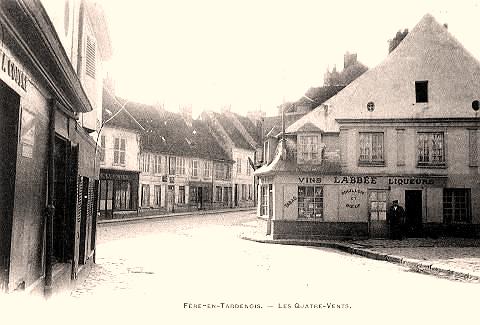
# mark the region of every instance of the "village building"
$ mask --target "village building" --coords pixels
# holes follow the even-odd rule
[[[480,64],[449,32],[446,27],[436,22],[432,16],[426,15],[383,62],[363,74],[337,94],[291,125],[273,139],[276,149],[267,157],[266,164],[256,171],[260,183],[258,213],[261,230],[275,238],[307,237],[332,238],[383,237],[388,235],[387,213],[393,199],[406,209],[406,236],[480,236],[480,197],[478,161],[478,118],[480,79]]]
[[[99,215],[100,219],[111,219],[123,216],[127,217],[138,212],[138,201],[139,179],[140,170],[139,167],[139,156],[140,138],[141,132],[145,130],[140,124],[129,112],[126,108],[127,101],[116,97],[113,89],[105,87],[103,97],[103,119],[97,151],[100,168],[100,181],[98,207]]]
[[[101,94],[102,84],[102,62],[112,54],[103,12],[99,6],[87,1],[46,2],[13,0],[0,2],[0,36],[2,40],[0,51],[0,149],[2,153],[0,164],[0,230],[0,292],[23,292],[49,296],[63,288],[70,287],[77,280],[87,275],[94,259],[95,250],[96,218],[95,210],[98,181],[98,165],[95,152],[95,135],[98,130],[102,104]]]
[[[228,155],[234,162],[231,182],[232,192],[232,207],[253,207],[255,204],[255,183],[253,174],[255,162],[257,159],[257,151],[260,152],[261,146],[259,133],[259,129],[247,118],[231,112],[230,109],[224,109],[222,113],[210,112],[204,112],[201,117],[207,123],[210,130],[217,141],[228,154]]]

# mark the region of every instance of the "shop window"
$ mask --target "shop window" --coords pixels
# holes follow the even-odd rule
[[[86,74],[92,78],[95,78],[96,70],[96,44],[95,40],[91,37],[87,35],[86,44]]]
[[[114,138],[114,164],[117,165],[125,166],[126,145],[126,139],[124,138]]]
[[[216,186],[216,200],[217,202],[221,202],[222,200],[222,187],[220,186]]]
[[[169,175],[176,175],[176,157],[169,157]]]
[[[103,134],[100,139],[99,157],[100,163],[105,163],[105,137]]]
[[[372,190],[369,195],[370,215],[371,220],[373,221],[386,220],[387,208],[387,191],[382,191]]]
[[[160,207],[161,205],[161,186],[159,185],[155,185],[154,188],[154,202],[155,206]]]
[[[304,220],[308,220],[323,221],[323,187],[317,186],[298,186],[298,219]]]
[[[114,185],[115,199],[114,204],[114,208],[117,210],[130,210],[131,208],[131,185],[129,181],[115,181]]]
[[[311,136],[303,135],[298,135],[298,156],[301,161],[306,162],[316,161],[318,158],[318,136],[316,135]]]
[[[237,158],[237,173],[239,176],[242,172],[242,160],[239,158]]]
[[[360,149],[359,164],[377,164],[384,165],[384,136],[383,132],[360,132],[359,135],[359,143]]]
[[[185,186],[179,186],[179,190],[178,203],[181,204],[185,204]]]
[[[247,190],[247,185],[245,184],[241,184],[241,200],[246,200]]]
[[[418,145],[417,147],[418,151],[417,158],[418,166],[445,166],[445,156],[444,133],[442,132],[417,132],[418,140]]]
[[[142,188],[141,203],[142,207],[148,207],[150,204],[150,186],[147,184],[142,184]]]
[[[443,193],[443,215],[444,223],[450,224],[453,223],[471,223],[471,214],[470,205],[471,207],[470,189],[462,189],[444,188]]]
[[[427,103],[428,101],[428,81],[416,81],[415,83],[416,103]]]
[[[268,199],[269,189],[268,185],[261,185],[260,190],[260,195],[261,193],[260,200],[260,215],[263,216],[267,216],[268,214]]]
[[[248,184],[248,200],[252,200],[252,184]]]
[[[197,203],[198,201],[198,188],[196,187],[191,186],[190,189],[189,201],[192,203]]]

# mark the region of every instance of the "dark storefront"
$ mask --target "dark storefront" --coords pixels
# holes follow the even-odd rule
[[[115,212],[130,211],[136,211],[138,208],[138,197],[139,175],[139,171],[130,171],[110,169],[100,169],[100,190],[99,207],[100,217],[104,219],[112,219]]]
[[[212,184],[205,182],[189,182],[189,202],[191,207],[194,208],[203,209],[210,208],[212,204]]]

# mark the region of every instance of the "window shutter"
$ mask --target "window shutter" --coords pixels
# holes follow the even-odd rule
[[[86,46],[86,74],[91,77],[95,79],[96,69],[96,47],[95,40],[87,35]]]
[[[477,167],[478,165],[478,132],[479,131],[471,129],[473,130],[468,130],[469,138],[469,165],[473,167]]]
[[[342,129],[341,128],[339,137],[340,143],[340,155],[341,165],[343,166],[347,166],[348,156],[348,142],[349,130],[347,129]]]
[[[397,166],[404,166],[405,164],[405,130],[403,129],[398,129],[397,132]]]

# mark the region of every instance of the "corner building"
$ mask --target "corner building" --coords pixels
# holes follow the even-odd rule
[[[480,123],[477,112],[480,93],[480,64],[451,34],[430,15],[425,15],[399,45],[381,64],[369,70],[333,97],[288,127],[285,135],[278,136],[276,153],[255,174],[259,179],[259,203],[258,208],[259,226],[263,232],[277,238],[317,237],[322,238],[349,238],[384,237],[388,234],[386,216],[392,201],[396,200],[406,209],[406,236],[451,236],[478,237],[480,233],[480,207],[478,130]]]

